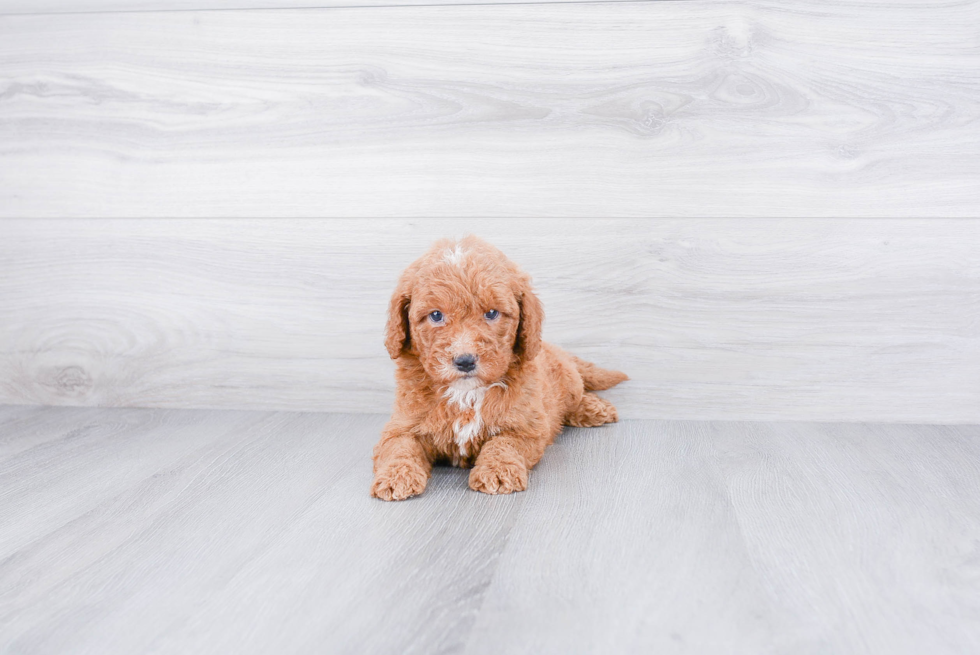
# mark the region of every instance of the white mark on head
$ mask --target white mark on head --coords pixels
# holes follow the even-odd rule
[[[456,244],[454,248],[445,250],[443,260],[447,263],[457,266],[461,265],[465,253],[460,244]]]

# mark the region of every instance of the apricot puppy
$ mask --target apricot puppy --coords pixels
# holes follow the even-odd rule
[[[541,340],[543,309],[531,289],[530,278],[493,246],[473,236],[457,241],[441,240],[403,272],[389,305],[385,345],[396,366],[396,395],[394,412],[374,450],[374,478],[371,495],[384,500],[401,500],[423,493],[435,462],[470,468],[469,487],[493,495],[525,490],[529,472],[565,425],[588,427],[618,421],[615,406],[590,391],[607,389],[629,378],[621,372],[602,369]]]

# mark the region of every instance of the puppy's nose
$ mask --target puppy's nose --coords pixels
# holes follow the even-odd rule
[[[476,363],[477,359],[475,355],[471,354],[464,354],[458,356],[453,359],[453,363],[458,370],[467,373],[473,371],[476,367]]]

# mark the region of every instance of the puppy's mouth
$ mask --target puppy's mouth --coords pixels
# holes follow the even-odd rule
[[[476,383],[481,381],[479,368],[471,371],[460,371],[454,369],[452,375],[448,376],[452,383],[464,382],[469,383]]]

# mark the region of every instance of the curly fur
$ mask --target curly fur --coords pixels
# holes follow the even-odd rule
[[[385,345],[396,366],[396,396],[394,412],[374,450],[374,478],[371,495],[386,500],[401,500],[423,492],[435,462],[470,468],[469,484],[472,489],[493,494],[525,490],[529,472],[565,425],[588,427],[617,421],[616,407],[590,391],[607,389],[629,378],[621,372],[602,369],[541,340],[544,312],[532,290],[530,277],[493,246],[473,236],[458,240],[441,240],[405,270],[399,280],[389,306]],[[477,356],[476,370],[465,374],[454,366],[453,359],[466,353]],[[437,324],[429,318],[433,311],[442,312],[443,320]],[[485,316],[492,309],[500,313],[494,320]]]

